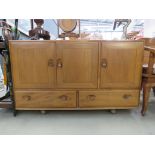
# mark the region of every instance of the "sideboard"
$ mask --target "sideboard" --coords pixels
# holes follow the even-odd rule
[[[21,41],[9,41],[13,84],[15,103],[15,110],[75,110],[106,109],[125,109],[137,107],[139,105],[143,58],[143,52],[144,46],[142,41],[124,41],[88,40],[66,41],[62,40],[54,41],[46,41],[40,40],[36,41],[32,40],[25,40]]]

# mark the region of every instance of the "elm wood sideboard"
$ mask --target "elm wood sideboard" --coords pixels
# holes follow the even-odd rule
[[[139,104],[139,98],[141,86],[142,67],[143,57],[143,42],[139,41],[87,41],[83,40],[75,41],[10,41],[9,43],[11,59],[12,72],[15,101],[15,110],[63,110],[102,109],[125,109],[137,107]]]

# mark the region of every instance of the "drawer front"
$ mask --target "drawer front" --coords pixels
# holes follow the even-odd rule
[[[16,105],[16,109],[21,108],[75,108],[76,106],[76,91],[15,91],[15,97]]]
[[[82,108],[110,108],[110,107],[114,108],[133,107],[138,106],[139,102],[139,91],[137,90],[110,90],[108,91],[80,91],[79,94],[79,106]]]

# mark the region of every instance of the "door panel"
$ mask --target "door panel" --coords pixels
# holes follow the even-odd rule
[[[53,88],[54,86],[56,73],[55,62],[55,44],[51,42],[43,41],[12,41],[10,42],[11,60],[13,75],[14,87],[17,88]]]
[[[100,81],[100,87],[103,88],[138,88],[140,87],[141,79],[142,66],[143,52],[143,43],[141,42],[124,41],[120,42],[113,42],[107,41],[109,42],[102,42],[101,54],[100,65],[101,70]]]
[[[61,43],[57,43],[57,86],[60,88],[97,88],[97,82],[98,64],[98,43],[96,42],[88,42],[84,43],[74,42],[65,42]]]

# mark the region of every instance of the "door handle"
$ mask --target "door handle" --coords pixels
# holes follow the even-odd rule
[[[124,94],[123,97],[124,99],[128,99],[132,97],[132,95],[130,94]]]
[[[48,62],[48,66],[50,67],[54,67],[55,66],[54,61],[53,59],[49,59]]]
[[[60,99],[64,101],[67,101],[68,100],[68,96],[67,95],[66,95],[59,96]]]
[[[57,59],[57,66],[58,68],[62,68],[63,67],[62,60],[61,59]]]
[[[93,101],[97,98],[96,97],[95,95],[88,95],[88,100]]]
[[[108,62],[107,64],[107,59],[103,58],[102,60],[101,58],[101,67],[106,68],[107,68]]]
[[[31,96],[27,95],[22,97],[24,98],[23,99],[27,101],[30,101],[31,100]]]

